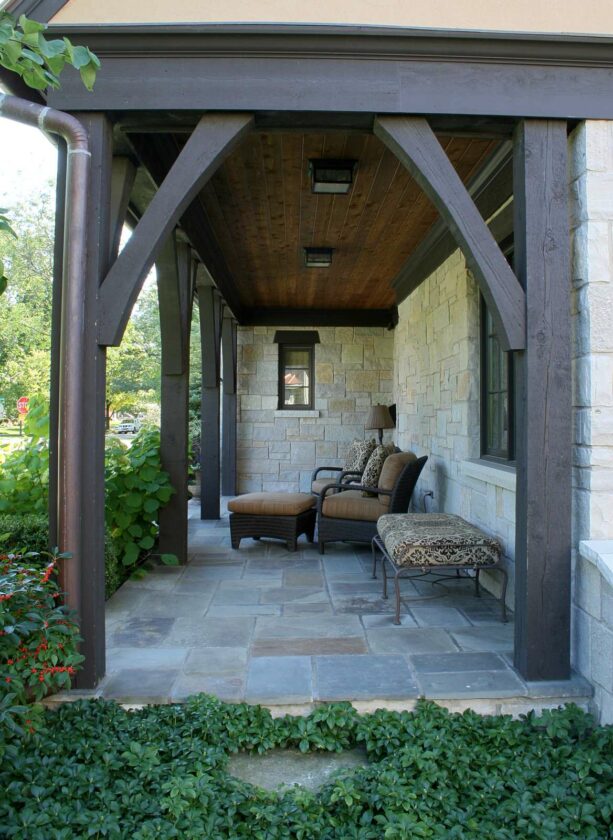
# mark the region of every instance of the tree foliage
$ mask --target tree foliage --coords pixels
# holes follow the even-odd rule
[[[40,90],[59,87],[59,77],[66,65],[70,65],[79,71],[83,83],[89,91],[93,90],[97,72],[100,67],[100,60],[85,46],[74,46],[68,38],[56,39],[48,39],[44,34],[47,29],[46,25],[30,19],[23,15],[17,20],[7,12],[0,12],[0,65],[20,76],[29,87]]]

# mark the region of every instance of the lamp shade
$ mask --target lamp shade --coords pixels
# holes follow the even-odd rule
[[[365,429],[390,429],[396,427],[387,406],[379,404],[371,407],[368,414],[365,425]]]

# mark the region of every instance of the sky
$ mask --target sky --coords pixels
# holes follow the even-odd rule
[[[4,118],[0,118],[0,207],[8,208],[21,201],[37,195],[48,181],[55,183],[57,154],[53,143],[38,129],[20,124]]]

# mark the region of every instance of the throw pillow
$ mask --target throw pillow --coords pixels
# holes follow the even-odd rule
[[[346,471],[361,472],[363,471],[370,456],[376,447],[376,443],[374,439],[367,441],[363,441],[356,439],[351,444],[348,451],[343,469]]]
[[[370,456],[362,474],[361,483],[366,487],[377,488],[380,475],[385,461],[388,456],[394,453],[396,445],[392,444],[378,445]],[[374,494],[367,491],[363,491],[363,495],[368,496]]]

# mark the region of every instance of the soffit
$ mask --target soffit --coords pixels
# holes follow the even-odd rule
[[[396,301],[392,283],[403,265],[439,217],[436,210],[394,155],[372,134],[335,132],[331,133],[254,132],[226,160],[199,196],[214,253],[222,254],[243,308],[379,309],[393,306]],[[357,172],[350,195],[313,195],[308,172],[309,158],[346,157],[358,160]],[[439,138],[462,180],[470,180],[496,148],[500,141],[480,138],[444,137]],[[304,246],[332,247],[334,252],[331,268],[305,268],[303,257]],[[185,140],[185,136],[175,136],[177,149]]]
[[[418,0],[405,4],[392,0],[313,0],[308,5],[282,0],[226,0],[204,4],[199,0],[130,0],[104,0],[69,0],[52,18],[53,24],[105,24],[210,23],[350,24],[473,31],[608,35],[613,33],[613,5],[599,0],[585,0],[580,4],[573,0],[542,0],[538,4],[532,0],[488,0],[487,4],[479,0],[437,0]]]

